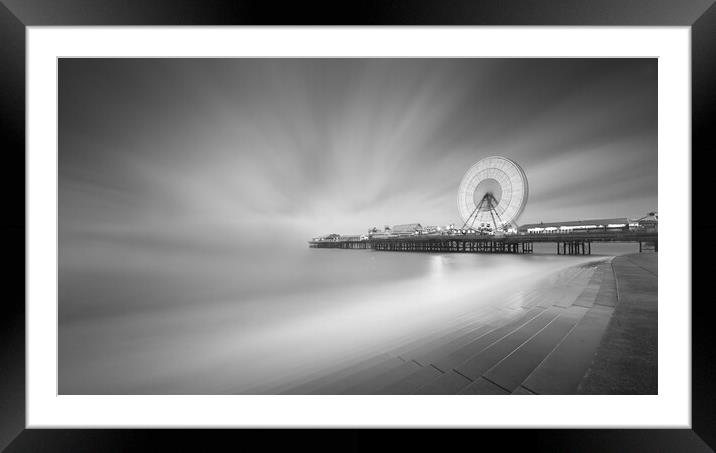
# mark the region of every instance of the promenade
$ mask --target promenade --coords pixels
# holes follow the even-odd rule
[[[657,365],[657,339],[658,263],[657,254],[635,254],[616,258],[613,265],[617,279],[618,304],[603,339],[600,344],[589,372],[580,384],[578,393],[597,394],[658,394]]]

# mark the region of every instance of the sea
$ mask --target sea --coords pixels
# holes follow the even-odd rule
[[[557,256],[554,244],[535,244],[535,253],[528,255],[382,252],[367,250],[313,249],[306,246],[249,253],[168,257],[143,265],[98,268],[75,266],[69,269],[59,266],[59,394],[243,394],[270,393],[274,390],[386,351],[409,339],[424,336],[468,313],[482,310],[486,315],[502,308],[518,292],[525,291],[566,268],[638,251],[638,244],[593,244],[591,256]]]

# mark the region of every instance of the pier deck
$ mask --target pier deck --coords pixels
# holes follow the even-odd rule
[[[572,255],[591,255],[591,243],[596,242],[628,242],[639,243],[640,249],[651,249],[658,251],[658,232],[623,231],[622,232],[589,233],[506,235],[502,236],[473,234],[457,235],[420,235],[384,238],[372,238],[365,240],[319,240],[309,241],[309,247],[318,248],[367,249],[382,251],[425,252],[493,253],[513,253],[518,254],[533,253],[533,243],[555,243],[557,254]]]

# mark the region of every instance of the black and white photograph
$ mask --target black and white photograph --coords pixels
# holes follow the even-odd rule
[[[510,450],[604,452],[652,451],[709,452],[716,446],[713,319],[706,285],[714,265],[707,256],[715,226],[707,203],[710,167],[703,158],[713,150],[716,8],[713,0],[453,2],[418,1],[352,2],[339,8],[319,2],[276,4],[256,2],[0,0],[0,103],[5,169],[5,289],[0,339],[0,451],[157,451],[172,445],[191,452],[257,443],[265,448],[353,451],[498,444]]]
[[[59,58],[58,63],[58,387],[59,395],[253,395],[658,395],[658,335],[657,58]]]

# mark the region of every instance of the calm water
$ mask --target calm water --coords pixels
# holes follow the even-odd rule
[[[369,354],[382,352],[406,337],[418,337],[470,311],[500,308],[510,296],[558,270],[611,255],[638,251],[638,245],[614,244],[594,247],[592,257],[552,256],[554,246],[535,246],[535,255],[429,254],[298,248],[291,251],[253,253],[158,257],[154,261],[101,268],[60,267],[60,393],[236,393],[260,391],[266,383],[279,385]]]

